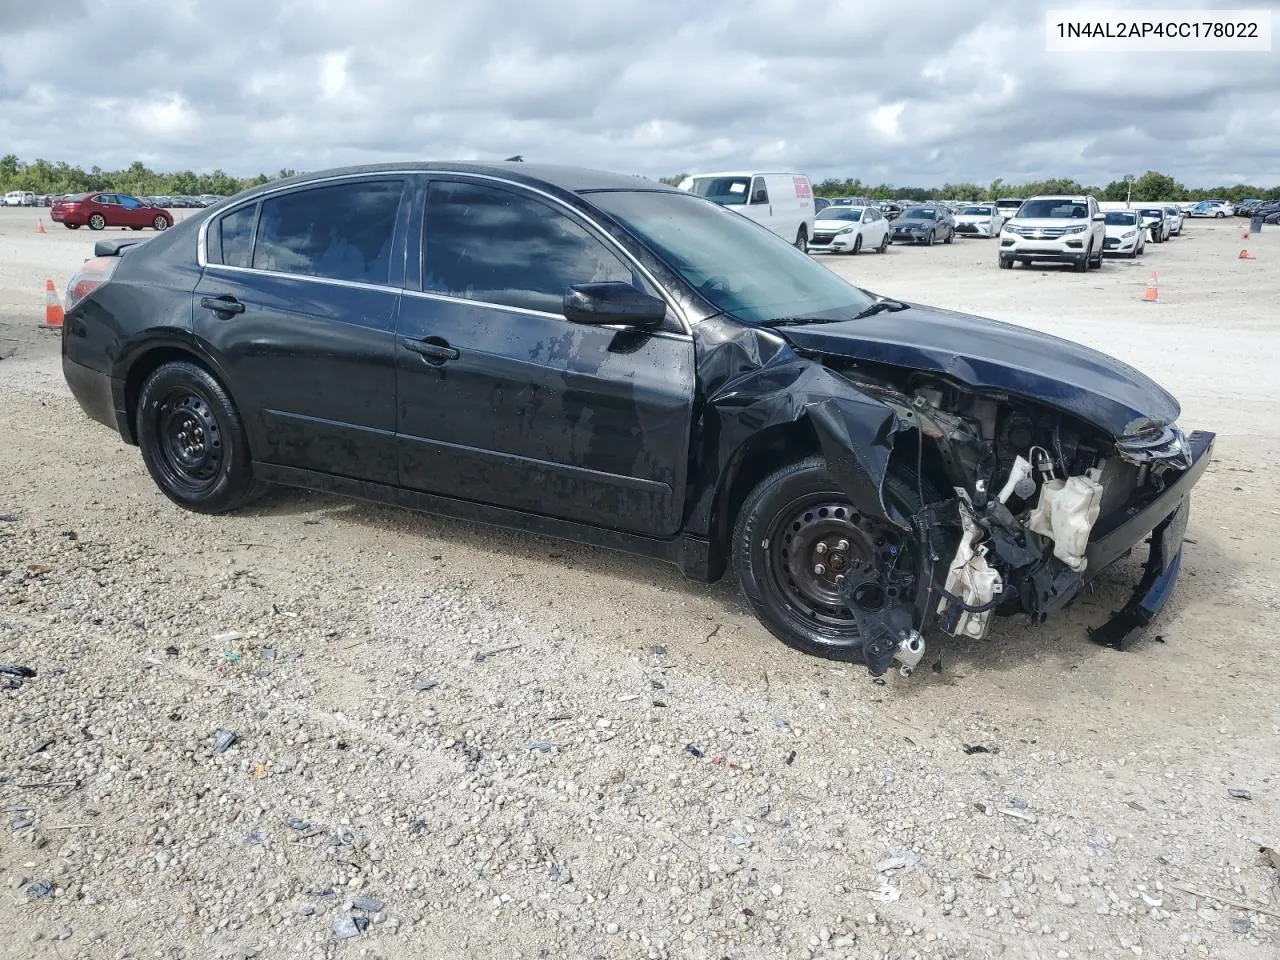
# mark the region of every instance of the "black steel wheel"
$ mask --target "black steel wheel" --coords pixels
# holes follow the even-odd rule
[[[734,530],[734,564],[744,596],[764,626],[786,644],[807,653],[830,658],[859,661],[862,657],[862,640],[845,595],[845,578],[878,563],[890,563],[896,570],[916,573],[912,550],[902,530],[854,505],[828,472],[824,458],[814,457],[783,467],[760,482],[743,503]],[[919,502],[914,476],[905,471],[888,476],[885,493],[900,509],[913,514]],[[896,597],[875,594],[878,587],[866,587],[857,600],[865,610],[875,610]]]
[[[235,509],[256,497],[265,488],[253,479],[247,441],[238,412],[221,384],[206,370],[190,362],[170,362],[153,372],[142,387],[137,405],[136,434],[146,467],[157,485],[172,501],[197,512],[220,513]]]

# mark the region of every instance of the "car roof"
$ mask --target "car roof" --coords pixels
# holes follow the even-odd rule
[[[801,174],[788,171],[763,171],[755,170],[749,171],[736,170],[732,171],[718,171],[691,173],[686,175],[690,178],[715,177],[741,177],[764,176],[804,176]]]
[[[268,183],[246,192],[237,199],[277,190],[284,186],[292,186],[332,178],[385,173],[429,173],[435,171],[498,177],[530,186],[547,186],[571,193],[612,190],[667,192],[683,192],[644,177],[619,174],[579,167],[518,162],[481,163],[469,162],[416,162],[383,163],[342,167],[315,171]]]
[[[1068,200],[1074,202],[1086,202],[1088,198],[1086,195],[1037,195],[1027,199],[1036,200]]]

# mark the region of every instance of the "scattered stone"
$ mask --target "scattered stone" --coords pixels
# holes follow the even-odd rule
[[[422,692],[426,692],[434,689],[439,686],[438,681],[431,679],[420,679],[415,681],[412,686],[415,691]]]
[[[908,869],[917,865],[920,860],[920,856],[912,852],[891,856],[883,860],[875,866],[876,871],[883,873],[899,870]]]
[[[382,911],[384,907],[383,901],[373,897],[361,895],[351,898],[349,902],[350,908],[371,913],[376,913]]]
[[[303,832],[310,830],[311,826],[310,821],[294,816],[288,819],[287,826],[296,831]]]
[[[337,940],[349,939],[358,936],[366,930],[369,924],[369,918],[361,916],[342,915],[336,917],[332,920],[331,927],[333,938]]]
[[[1243,788],[1230,788],[1227,790],[1229,797],[1242,800],[1252,800],[1252,795],[1250,790]]]
[[[1247,917],[1242,917],[1234,920],[1231,925],[1231,932],[1242,935],[1249,933],[1252,929],[1252,923]]]
[[[223,645],[235,642],[243,639],[243,635],[240,631],[234,630],[227,630],[214,634],[211,639],[214,644],[219,645]]]
[[[55,888],[54,882],[49,879],[42,879],[29,884],[26,888],[26,893],[30,898],[39,900],[51,898],[54,894]]]
[[[216,733],[214,743],[214,748],[216,753],[223,753],[239,740],[238,735],[233,731],[226,729],[219,729]]]
[[[59,925],[55,934],[55,939],[60,941],[68,939],[74,934],[69,924],[64,922]]]

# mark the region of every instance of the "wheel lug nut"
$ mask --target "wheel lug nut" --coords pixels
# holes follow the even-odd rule
[[[813,570],[815,574],[820,576],[826,574],[826,569],[825,564],[819,563],[814,566]]]
[[[835,577],[835,583],[839,586],[843,585],[846,578],[844,574],[840,574]]]
[[[814,547],[814,552],[819,555],[822,555],[826,553],[828,549],[826,542],[820,542]]]
[[[850,542],[846,539],[841,539],[836,546],[836,550],[841,551],[847,551],[850,547]]]

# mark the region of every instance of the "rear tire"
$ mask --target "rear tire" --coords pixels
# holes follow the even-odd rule
[[[93,213],[88,219],[88,225],[92,230],[99,231],[103,230],[105,228],[106,224],[105,218],[99,213]]]
[[[802,252],[807,252],[808,239],[807,228],[802,224],[798,230],[794,244],[795,247]]]
[[[64,223],[64,226],[68,229],[75,230],[80,228],[80,224],[68,223]]]
[[[226,390],[209,372],[191,362],[179,361],[163,364],[148,377],[140,391],[136,417],[136,434],[144,462],[158,488],[175,503],[195,512],[218,514],[237,509],[261,495],[267,486],[253,479],[250,451],[241,418]]]
[[[762,625],[786,645],[811,655],[858,662],[863,660],[862,643],[855,622],[834,581],[834,571],[874,558],[877,553],[895,546],[911,555],[901,532],[887,523],[863,516],[828,472],[825,459],[817,456],[781,467],[758,484],[741,507],[733,532],[733,562],[743,595]],[[920,508],[919,484],[914,473],[905,468],[886,477],[885,496],[909,515]],[[814,556],[824,557],[832,568],[819,575],[812,565]],[[844,549],[831,545],[819,555],[815,545],[835,543],[846,540]],[[937,498],[930,487],[923,487],[926,497]]]

